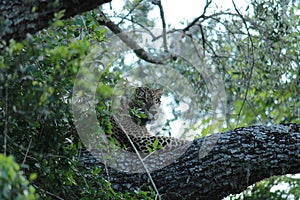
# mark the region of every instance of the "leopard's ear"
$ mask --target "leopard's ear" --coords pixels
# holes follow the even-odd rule
[[[157,89],[153,92],[156,94],[160,96],[162,96],[163,92],[163,88],[158,88],[160,89]]]

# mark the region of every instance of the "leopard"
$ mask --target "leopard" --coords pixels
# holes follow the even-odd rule
[[[119,104],[121,108],[118,111],[119,115],[113,113],[110,120],[112,127],[111,133],[109,137],[114,140],[115,144],[120,147],[127,150],[127,151],[136,153],[136,150],[144,155],[148,154],[161,149],[166,150],[170,150],[173,148],[184,145],[189,142],[185,140],[181,140],[177,138],[165,136],[157,136],[151,135],[147,129],[146,125],[158,119],[159,110],[161,103],[161,98],[163,94],[163,88],[153,89],[146,86],[142,86],[140,87],[135,87],[132,92],[127,92],[120,98]],[[130,139],[129,141],[128,136]]]

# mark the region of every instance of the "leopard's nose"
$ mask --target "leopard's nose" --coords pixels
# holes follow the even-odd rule
[[[158,118],[159,114],[159,109],[157,107],[153,106],[149,109],[149,119],[154,120],[156,120]]]

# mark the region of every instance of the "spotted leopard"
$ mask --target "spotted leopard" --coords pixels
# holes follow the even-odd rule
[[[139,152],[146,154],[154,150],[163,149],[171,149],[175,147],[181,146],[187,143],[189,141],[181,140],[176,138],[163,136],[151,136],[146,127],[146,124],[151,122],[156,119],[159,113],[159,109],[161,102],[161,97],[163,93],[163,89],[152,89],[148,87],[136,87],[132,93],[124,95],[120,98],[119,105],[121,105],[121,109],[117,110],[119,111],[119,115],[113,114],[110,121],[112,125],[112,132],[111,136],[115,141],[118,146],[120,146],[131,152],[135,152],[134,148],[131,143],[128,139],[127,135],[129,136],[135,147]]]

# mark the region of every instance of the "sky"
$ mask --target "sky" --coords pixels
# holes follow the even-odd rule
[[[180,23],[183,22],[192,21],[196,17],[202,14],[204,7],[206,3],[206,0],[184,0],[186,1],[178,0],[161,0],[163,6],[166,22],[176,28],[182,28],[185,26]],[[212,4],[210,5],[210,9],[208,9],[208,12],[211,13],[215,10],[219,10],[234,9],[232,2],[232,0],[212,0]],[[122,10],[125,0],[114,0],[111,4],[112,10],[118,13]],[[244,11],[249,3],[249,0],[235,0],[235,3],[239,9],[240,7],[242,12]],[[158,18],[160,17],[159,10],[157,7],[151,12],[151,16]],[[110,5],[105,5],[106,11],[109,11]]]
[[[165,16],[166,20],[172,24],[176,25],[177,23],[176,28],[182,28],[185,27],[179,23],[182,21],[191,21],[196,17],[202,14],[206,3],[206,0],[187,0],[183,1],[179,0],[162,0],[162,4],[164,8]],[[231,0],[213,0],[211,6],[210,4],[211,9],[206,10],[210,13],[217,9],[219,10],[220,9],[224,10],[228,9],[232,9],[234,8]],[[235,0],[235,4],[237,5],[238,8],[244,7],[245,9],[248,3],[244,0]]]

